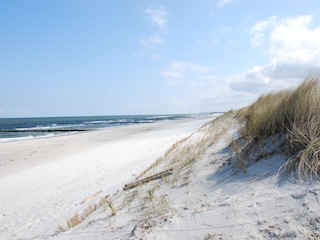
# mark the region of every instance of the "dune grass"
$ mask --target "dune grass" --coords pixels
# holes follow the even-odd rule
[[[310,75],[295,89],[286,90],[267,94],[260,96],[257,101],[248,107],[238,111],[238,116],[243,119],[245,123],[241,131],[242,136],[249,141],[257,141],[280,134],[286,134],[287,138],[286,147],[291,157],[286,164],[286,169],[292,171],[297,171],[300,176],[310,176],[314,175],[320,178],[320,74],[316,75]]]
[[[114,205],[110,199],[108,202],[107,200],[108,207],[110,208],[112,216],[116,215],[116,211],[117,212],[114,206]]]
[[[67,220],[67,227],[62,227],[64,226],[59,225],[55,233],[55,235],[61,233],[61,232],[65,232],[72,228],[76,227],[78,225],[83,221],[92,213],[98,209],[99,207],[104,206],[107,202],[112,211],[112,215],[115,215],[115,210],[112,204],[112,209],[109,204],[111,201],[106,199],[110,198],[108,194],[100,199],[100,201],[90,205],[86,208],[84,210],[82,213],[76,213],[74,216]]]

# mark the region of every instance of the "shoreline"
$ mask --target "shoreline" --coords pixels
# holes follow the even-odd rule
[[[166,129],[166,127],[173,128],[170,125],[193,122],[197,121],[204,122],[212,120],[215,117],[199,117],[199,118],[176,120],[167,120],[159,122],[149,123],[144,123],[136,125],[115,126],[113,127],[97,129],[91,129],[86,131],[76,132],[72,132],[65,134],[53,135],[11,140],[0,142],[0,179],[15,172],[37,166],[43,162],[41,158],[46,157],[46,163],[59,158],[70,156],[91,148],[94,148],[109,142],[116,138],[121,139],[127,136],[137,134],[146,131]]]
[[[5,142],[19,140],[30,139],[55,135],[59,135],[78,132],[83,132],[93,130],[97,130],[106,128],[140,124],[171,120],[179,120],[203,117],[213,117],[221,113],[215,113],[207,114],[203,113],[201,114],[184,114],[150,115],[134,115],[112,116],[91,116],[69,117],[56,117],[34,118],[27,118],[5,119],[0,118],[0,143]]]

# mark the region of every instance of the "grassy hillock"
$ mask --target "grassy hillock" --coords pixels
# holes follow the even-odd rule
[[[290,157],[286,165],[287,170],[293,170],[298,172],[299,176],[315,176],[320,177],[320,75],[310,75],[295,89],[274,92],[260,96],[257,101],[248,107],[239,110],[238,115],[244,121],[244,125],[241,130],[242,136],[248,141],[252,142],[257,141],[278,135],[286,135],[286,139],[285,147]]]

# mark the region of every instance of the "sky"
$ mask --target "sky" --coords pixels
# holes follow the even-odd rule
[[[294,87],[309,74],[317,73],[320,66],[320,0],[166,0],[22,0],[0,0],[0,117],[94,116],[101,115],[162,114],[218,112],[241,108],[250,104],[260,95],[272,91]]]

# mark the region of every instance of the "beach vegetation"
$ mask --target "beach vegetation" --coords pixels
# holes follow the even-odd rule
[[[127,196],[124,201],[125,201],[124,204],[128,204],[129,205],[137,198],[138,194],[138,190],[133,190],[133,191],[128,193]]]
[[[85,208],[82,213],[76,213],[74,216],[67,220],[67,227],[62,227],[64,226],[59,225],[56,231],[56,235],[57,234],[61,232],[64,232],[70,229],[75,227],[81,223],[83,221],[92,213],[102,206],[109,202],[107,199],[109,198],[109,195],[105,195],[107,196],[102,197],[99,202],[92,204]]]
[[[108,199],[107,204],[111,211],[111,215],[113,216],[116,215],[116,210],[114,206],[114,205],[110,199],[109,201]]]
[[[65,232],[69,229],[67,228],[65,228],[62,226],[60,224],[55,232],[55,236],[56,235],[60,233]]]
[[[190,136],[179,140],[175,143],[165,152],[164,156],[159,158],[149,166],[142,172],[136,177],[136,180],[138,180],[142,178],[147,173],[151,170],[155,169],[164,159],[167,159],[170,154],[172,154],[179,149],[180,146],[190,138]]]
[[[155,192],[155,188],[152,188],[146,192],[148,192],[148,194],[150,201],[153,201],[155,197],[154,192]]]
[[[244,121],[244,125],[240,131],[242,136],[249,142],[258,142],[269,137],[274,138],[278,135],[286,135],[285,148],[290,157],[284,166],[286,171],[297,171],[298,175],[306,177],[315,176],[320,177],[320,74],[308,75],[303,82],[296,89],[289,89],[262,95],[252,104],[248,107],[241,109],[237,112],[237,116]]]
[[[78,225],[81,221],[81,219],[80,219],[78,214],[75,214],[74,217],[70,218],[67,222],[68,226],[69,229],[74,227]]]

